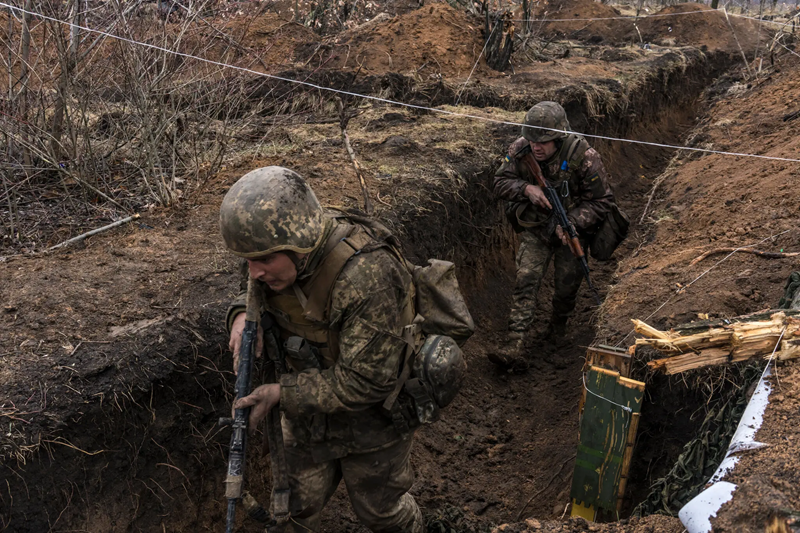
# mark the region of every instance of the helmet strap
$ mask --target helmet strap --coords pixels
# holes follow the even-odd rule
[[[304,270],[307,265],[308,259],[310,254],[306,254],[301,258],[296,252],[292,251],[286,251],[284,252],[294,264],[297,272],[299,274]]]

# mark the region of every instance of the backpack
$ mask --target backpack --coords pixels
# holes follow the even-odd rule
[[[438,419],[440,409],[447,406],[456,396],[466,375],[466,362],[459,347],[474,333],[475,325],[458,285],[454,263],[430,258],[426,266],[415,266],[404,258],[399,241],[386,226],[371,218],[337,210],[332,213],[334,220],[350,226],[343,237],[330,243],[318,271],[313,274],[317,281],[313,293],[309,295],[305,315],[314,320],[323,320],[327,314],[333,285],[352,256],[386,247],[411,274],[414,288],[414,309],[409,313],[403,336],[407,346],[396,387],[383,403],[383,408],[393,420],[396,428],[403,434],[418,426]]]
[[[589,246],[589,252],[592,257],[597,260],[604,261],[609,260],[618,246],[627,237],[629,229],[630,223],[628,216],[614,203],[611,207],[611,209],[595,234],[590,237]]]

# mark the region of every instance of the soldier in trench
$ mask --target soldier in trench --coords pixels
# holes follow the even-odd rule
[[[247,173],[227,193],[221,207],[221,230],[228,249],[246,260],[249,276],[256,280],[264,295],[264,307],[274,316],[283,336],[301,336],[317,348],[318,366],[286,358],[293,371],[283,375],[279,384],[262,385],[236,403],[237,408],[252,406],[250,422],[252,428],[277,404],[281,411],[290,491],[289,510],[291,517],[285,532],[319,531],[321,511],[343,478],[357,518],[373,532],[421,533],[424,528],[421,513],[409,490],[414,479],[409,459],[414,434],[382,410],[382,403],[394,392],[406,347],[401,331],[414,319],[413,279],[395,251],[363,226],[336,218],[324,211],[310,187],[297,173],[282,167],[266,167]],[[235,369],[245,320],[245,292],[229,308],[227,320]],[[322,313],[323,319],[315,322],[307,318],[312,308]]]
[[[512,143],[502,165],[494,176],[494,192],[505,204],[505,211],[519,237],[519,247],[516,257],[516,279],[505,342],[497,350],[488,354],[489,359],[498,366],[514,371],[525,371],[529,365],[524,348],[533,326],[538,294],[543,277],[551,260],[554,264],[554,292],[551,318],[544,336],[563,346],[567,323],[573,311],[583,276],[579,262],[571,253],[566,234],[551,215],[551,207],[543,191],[519,160],[521,150],[529,145],[546,179],[558,192],[569,219],[577,230],[582,246],[586,250],[588,238],[606,218],[614,202],[607,175],[599,154],[579,135],[566,133],[570,127],[565,111],[558,103],[545,101],[535,105],[527,112],[521,138]]]

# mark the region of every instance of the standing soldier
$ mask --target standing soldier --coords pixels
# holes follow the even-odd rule
[[[376,237],[369,228],[325,213],[312,190],[296,172],[280,167],[266,167],[247,173],[229,190],[221,206],[221,232],[229,250],[248,261],[249,273],[263,292],[264,309],[273,315],[283,337],[300,336],[315,348],[316,361],[287,359],[292,371],[281,376],[279,384],[262,385],[236,403],[236,408],[252,407],[250,421],[252,428],[276,405],[280,405],[290,490],[289,509],[291,516],[285,531],[302,533],[319,531],[321,511],[343,478],[357,518],[374,532],[420,533],[424,530],[421,512],[409,491],[414,479],[409,459],[413,438],[407,427],[386,413],[382,405],[395,391],[407,345],[402,332],[414,320],[414,291],[411,275],[394,248]],[[227,319],[235,369],[245,320],[243,293],[230,307]]]
[[[567,236],[551,215],[551,207],[544,193],[528,170],[519,160],[528,144],[545,178],[558,192],[569,219],[577,230],[583,249],[587,247],[587,238],[604,221],[615,201],[599,154],[580,135],[565,133],[571,129],[565,111],[558,103],[545,101],[534,105],[526,115],[521,138],[513,143],[494,179],[494,193],[506,203],[506,214],[519,235],[520,242],[516,258],[516,280],[505,343],[495,352],[489,353],[489,359],[499,366],[515,371],[524,371],[529,365],[523,354],[526,337],[532,326],[541,282],[550,260],[554,260],[554,290],[552,315],[547,334],[557,342],[566,334],[566,324],[573,310],[583,275],[579,261],[573,256],[567,243]]]

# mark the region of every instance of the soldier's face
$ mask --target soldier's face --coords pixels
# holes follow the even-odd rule
[[[252,260],[248,259],[249,272],[251,277],[267,284],[273,291],[281,291],[290,287],[296,279],[297,275],[297,271],[294,263],[287,254],[280,252],[275,252],[264,257]]]
[[[531,147],[534,157],[538,161],[545,161],[551,157],[555,153],[556,149],[556,145],[555,141],[549,141],[544,143],[530,142]]]

